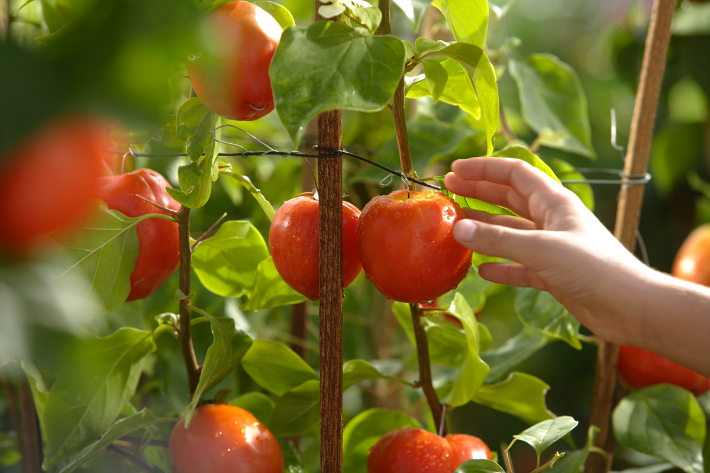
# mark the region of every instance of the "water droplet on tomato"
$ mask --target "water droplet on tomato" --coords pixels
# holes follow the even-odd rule
[[[242,427],[241,431],[240,429],[241,434],[245,434],[246,432],[246,428],[244,427]]]
[[[426,304],[433,305],[435,302],[435,300],[431,300],[426,302],[428,303]]]

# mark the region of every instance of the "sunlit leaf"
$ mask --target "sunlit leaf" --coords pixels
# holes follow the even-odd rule
[[[433,4],[442,11],[446,19],[448,27],[458,42],[471,44],[483,50],[486,39],[489,11],[487,0],[435,0]]]
[[[495,152],[490,156],[500,157],[504,157],[522,160],[544,173],[559,183],[559,179],[546,163],[528,149],[523,146],[514,144],[505,147]]]
[[[435,104],[438,101],[442,94],[446,85],[448,78],[448,74],[445,68],[438,62],[434,60],[423,60],[423,66],[426,77],[426,83],[428,88],[431,93],[432,98]]]
[[[258,420],[264,424],[268,421],[275,405],[275,403],[271,398],[264,394],[256,391],[248,392],[236,398],[229,400],[228,403],[242,408],[252,413]]]
[[[550,167],[560,180],[569,180],[582,181],[586,179],[585,176],[580,173],[570,164],[560,159],[553,158],[548,160],[548,163]],[[590,211],[594,211],[595,206],[594,195],[591,185],[583,183],[565,183],[564,186],[576,194],[584,204]]]
[[[305,433],[319,422],[320,401],[319,380],[310,380],[287,391],[277,400],[267,426],[276,437],[299,435]]]
[[[600,429],[592,424],[588,430],[587,440],[584,448],[570,452],[565,452],[565,455],[554,464],[554,469],[555,473],[582,473],[584,470],[584,463],[594,447],[594,438]],[[634,473],[660,473],[660,471],[648,472],[637,471]]]
[[[710,4],[694,3],[690,3],[689,7],[678,8],[674,16],[671,30],[672,34],[680,36],[706,35],[710,33]]]
[[[465,69],[455,59],[446,59],[440,64],[447,73],[447,79],[440,99],[445,102],[453,105],[457,105],[463,110],[469,113],[477,120],[481,120],[481,108],[474,88]],[[431,95],[427,80],[422,80],[412,85],[408,90],[406,94],[408,98],[418,98]]]
[[[545,398],[550,386],[534,376],[518,372],[512,372],[506,380],[496,384],[485,384],[476,391],[473,401],[513,415],[530,424],[534,424],[554,417],[547,408]]]
[[[278,273],[270,256],[261,262],[257,268],[257,272],[254,289],[250,298],[247,302],[240,307],[243,310],[255,310],[302,302],[306,300],[307,298],[293,289],[285,283]]]
[[[515,301],[516,312],[523,323],[547,335],[564,341],[574,348],[581,349],[581,343],[578,339],[580,324],[549,292],[541,291],[531,288],[524,288],[519,291]]]
[[[295,26],[295,21],[289,10],[280,4],[273,2],[260,0],[252,2],[266,11],[274,17],[283,30],[291,26]]]
[[[666,194],[670,193],[676,185],[683,182],[687,173],[701,157],[704,149],[704,124],[685,124],[679,125],[665,126],[659,130],[654,137],[651,151],[650,170],[653,176],[653,184]]]
[[[220,163],[220,165],[224,164],[226,166],[220,169],[220,174],[230,177],[247,189],[254,197],[270,221],[274,219],[275,213],[273,207],[269,201],[267,201],[259,189],[255,187],[249,177],[236,173],[232,170],[231,165],[226,165],[226,163]]]
[[[562,416],[557,418],[543,421],[527,429],[523,432],[514,436],[516,439],[524,441],[534,448],[538,456],[538,461],[542,452],[554,443],[566,435],[578,425],[578,421],[569,416]]]
[[[502,467],[495,462],[491,460],[487,460],[468,460],[461,464],[453,473],[501,473],[505,471]]]
[[[263,388],[272,393],[281,396],[291,389],[311,380],[317,380],[317,376],[313,369],[288,347],[280,343],[274,341],[258,339],[254,341],[251,347],[242,360],[242,366],[252,379]]]

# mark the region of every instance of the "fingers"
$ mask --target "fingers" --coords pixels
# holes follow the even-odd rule
[[[453,193],[461,196],[472,197],[493,204],[505,207],[526,218],[530,217],[529,203],[510,187],[484,181],[475,181],[463,179],[456,174],[448,173],[445,179],[445,184],[448,190]]]
[[[498,215],[478,210],[470,209],[463,209],[467,218],[478,221],[494,225],[498,225],[510,228],[522,230],[535,230],[536,228],[534,223],[524,218],[506,215]]]
[[[548,250],[545,237],[548,232],[523,230],[466,219],[455,223],[453,233],[456,240],[462,245],[484,255],[500,257],[519,262],[528,266],[539,260],[539,255],[544,254]]]
[[[485,279],[492,282],[520,287],[530,287],[547,292],[548,289],[540,277],[526,267],[516,263],[484,263],[479,268],[479,274]]]

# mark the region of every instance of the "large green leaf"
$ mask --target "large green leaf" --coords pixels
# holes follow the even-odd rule
[[[500,465],[493,460],[468,460],[461,464],[453,473],[501,473],[505,471]]]
[[[706,435],[706,419],[696,399],[690,392],[678,387],[666,384],[662,384],[632,392],[622,399],[614,410],[612,418],[615,437],[625,447],[662,458],[689,473],[703,473],[702,451]]]
[[[463,68],[459,62],[454,59],[449,58],[440,63],[447,75],[447,78],[441,95],[440,100],[453,105],[457,105],[463,110],[469,113],[477,120],[481,120],[481,107],[467,71]],[[427,80],[421,80],[412,84],[405,95],[409,98],[418,98],[432,95]]]
[[[393,0],[393,2],[400,8],[407,18],[411,21],[414,31],[417,32],[420,30],[423,17],[428,7],[431,3],[431,0]]]
[[[278,22],[282,29],[285,29],[291,26],[295,26],[295,21],[289,10],[283,6],[277,3],[269,1],[265,1],[254,1],[253,3],[268,12]]]
[[[360,413],[348,422],[343,433],[343,471],[350,473],[367,473],[367,460],[370,450],[379,440],[385,434],[396,429],[405,428],[422,428],[418,422],[406,414],[399,412],[382,409],[369,409]]]
[[[51,388],[47,397],[43,419],[46,444],[44,468],[48,467],[80,451],[96,440],[115,420],[134,394],[147,356],[155,350],[151,332],[127,328],[123,328],[106,337],[94,339],[86,343],[77,355],[76,363],[65,367]]]
[[[289,348],[282,344],[274,341],[258,339],[254,341],[251,347],[242,360],[242,365],[244,369],[255,382],[268,391],[277,395],[282,396],[289,390],[311,380],[317,380],[318,377],[311,367]]]
[[[252,391],[253,392],[248,392],[236,398],[229,400],[228,403],[242,408],[252,413],[262,424],[266,424],[266,423],[270,417],[276,403],[268,396],[260,392]]]
[[[375,111],[383,109],[391,99],[404,71],[405,47],[399,39],[386,35],[370,36],[358,29],[351,28],[344,24],[322,20],[306,28],[291,27],[284,32],[271,64],[270,73],[276,109],[282,122],[296,145],[300,142],[306,125],[310,119],[327,110],[338,109],[348,109],[366,111]]]
[[[83,463],[102,452],[112,443],[120,438],[138,430],[141,430],[162,422],[174,422],[173,418],[160,418],[156,416],[150,411],[144,408],[139,412],[133,415],[121,419],[115,422],[99,439],[73,458],[65,465],[62,468],[58,473],[69,473],[73,471]]]
[[[541,171],[559,183],[560,182],[558,178],[549,166],[536,155],[525,147],[517,144],[511,144],[493,153],[492,156],[499,157],[504,157],[518,159],[526,162],[537,169]]]
[[[220,168],[220,173],[233,179],[247,189],[254,197],[270,221],[275,217],[275,212],[272,205],[265,198],[259,189],[255,187],[249,177],[234,172],[229,164],[219,162],[225,166]]]
[[[183,413],[186,429],[188,426],[203,392],[218,384],[236,368],[252,344],[251,338],[244,332],[236,327],[233,319],[213,317],[205,312],[200,312],[209,320],[213,336],[213,344],[208,348],[200,374],[200,379],[191,401]]]
[[[535,329],[525,326],[522,330],[516,335],[508,339],[499,347],[482,353],[481,358],[491,367],[485,382],[494,382],[499,380],[513,369],[517,365],[531,356],[549,343],[555,339],[548,336]]]
[[[578,421],[569,416],[562,416],[557,418],[543,421],[527,429],[523,432],[513,437],[516,439],[521,440],[527,443],[536,450],[539,465],[541,453],[557,441],[566,435],[578,425]]]
[[[486,39],[489,11],[487,0],[436,0],[433,4],[442,11],[446,19],[448,27],[458,42],[468,43],[483,49]]]
[[[206,288],[214,293],[224,297],[239,297],[246,293],[249,297],[255,285],[258,265],[269,256],[267,245],[259,231],[249,221],[228,221],[221,226],[215,235],[199,243],[192,255],[192,266],[201,282]]]
[[[79,273],[92,283],[92,290],[103,304],[106,312],[113,310],[124,302],[130,291],[130,276],[133,270],[139,249],[136,226],[142,221],[156,216],[158,214],[151,214],[136,218],[129,218],[115,210],[109,210],[103,202],[97,201],[91,220],[74,234],[71,241],[65,243],[66,252],[69,256],[69,266],[57,277],[61,279],[71,277]],[[156,218],[165,218],[164,214]]]
[[[523,117],[535,132],[544,134],[540,144],[561,149],[592,158],[596,157],[592,147],[587,102],[580,82],[574,70],[554,56],[547,54],[535,54],[521,60],[510,59],[509,71],[517,83]],[[542,133],[546,129],[554,133]]]
[[[570,164],[560,159],[553,158],[548,160],[548,164],[557,177],[561,180],[569,180],[582,181],[586,179],[585,176],[580,173]],[[594,194],[591,185],[584,183],[565,183],[564,186],[576,194],[588,209],[593,212],[595,207]]]
[[[343,366],[343,391],[345,391],[354,384],[368,380],[373,381],[379,379],[388,379],[400,382],[411,386],[411,384],[399,378],[384,375],[368,362],[364,360],[355,359],[346,361]]]
[[[570,452],[565,452],[564,456],[554,464],[554,469],[555,473],[584,473],[584,465],[589,454],[593,451],[595,451],[600,454],[602,450],[594,446],[594,438],[600,429],[592,424],[588,430],[587,440],[584,448]],[[653,473],[661,473],[657,471]],[[636,473],[642,473],[637,471]]]
[[[496,384],[485,384],[476,391],[473,401],[513,415],[532,425],[554,417],[548,409],[544,398],[550,386],[534,376],[518,372],[512,372],[506,380]]]
[[[524,324],[539,331],[548,336],[562,340],[574,348],[581,349],[581,344],[578,337],[580,324],[549,292],[541,291],[531,288],[523,288],[518,292],[515,302],[516,313]]]
[[[320,408],[320,392],[318,380],[310,380],[287,391],[277,400],[267,426],[276,437],[299,435],[305,433],[318,423]]]
[[[258,264],[254,288],[251,296],[247,302],[240,307],[243,310],[255,310],[302,302],[306,300],[307,298],[293,289],[285,283],[278,273],[271,257],[269,257]]]

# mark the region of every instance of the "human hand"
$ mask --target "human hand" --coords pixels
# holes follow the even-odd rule
[[[508,208],[521,217],[495,215],[466,209],[468,219],[457,222],[453,235],[462,245],[482,254],[504,258],[517,263],[485,263],[479,267],[481,277],[493,282],[548,291],[587,327],[604,340],[619,344],[632,344],[639,331],[637,314],[628,310],[628,297],[642,288],[651,271],[626,250],[573,193],[527,163],[515,159],[483,157],[455,161],[445,179],[448,190],[458,195],[474,198]]]

